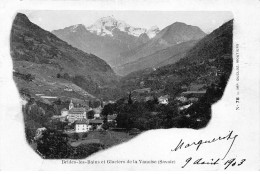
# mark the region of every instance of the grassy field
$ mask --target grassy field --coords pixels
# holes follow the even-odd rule
[[[82,139],[84,140],[75,141],[77,142],[73,142],[69,143],[72,145],[70,146],[76,147],[82,144],[85,144],[83,145],[88,144],[102,144],[99,139]]]
[[[109,131],[93,131],[89,132],[87,137],[82,139],[78,141],[76,142],[78,142],[77,145],[79,145],[78,143],[82,143],[84,144],[88,142],[92,142],[92,140],[99,140],[99,141],[103,146],[104,144],[104,148],[108,148],[114,145],[116,145],[129,140],[135,136],[137,135],[129,135],[129,134],[125,132],[121,132],[113,131],[107,130]]]
[[[46,96],[49,96],[67,99],[81,99],[79,100],[90,99],[95,98],[95,97],[84,90],[70,81],[60,78],[56,78],[57,73],[60,73],[56,69],[51,66],[42,65],[30,62],[24,61],[15,61],[14,64],[14,69],[17,73],[26,74],[30,74],[34,76],[36,78],[31,81],[27,81],[18,77],[14,76],[14,80],[16,83],[19,90],[22,89],[27,89],[33,97],[37,98],[37,99],[41,100],[41,97],[34,96],[34,94],[42,94]],[[73,91],[65,91],[65,89],[70,89]],[[50,99],[46,99],[50,101],[52,100]]]

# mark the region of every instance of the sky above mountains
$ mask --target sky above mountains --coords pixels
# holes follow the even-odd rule
[[[57,29],[65,28],[65,27],[77,24],[84,24],[85,26],[89,26],[96,22],[100,18],[108,16],[112,16],[118,20],[121,20],[134,27],[139,27],[148,29],[155,25],[156,25],[161,29],[175,22],[183,22],[187,24],[197,26],[201,28],[204,32],[209,33],[220,26],[224,23],[233,18],[232,12],[223,11],[207,12],[198,11],[198,12],[187,11],[183,12],[163,11],[51,11],[20,11],[26,14],[31,21],[46,30],[51,31]]]

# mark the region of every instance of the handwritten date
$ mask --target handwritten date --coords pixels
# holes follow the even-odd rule
[[[224,168],[225,170],[230,167],[241,166],[246,160],[247,159],[238,160],[235,158],[234,158],[227,160],[224,161],[224,160],[219,158],[217,159],[204,160],[203,158],[200,158],[193,161],[192,157],[188,158],[187,157],[185,164],[181,167],[184,168],[189,164],[198,165],[217,165],[222,163],[223,162]]]

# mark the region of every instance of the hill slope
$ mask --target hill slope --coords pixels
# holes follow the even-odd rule
[[[38,26],[30,22],[26,15],[18,13],[14,20],[11,32],[11,55],[14,61],[15,80],[19,88],[28,88],[33,94],[42,93],[48,95],[67,95],[77,97],[91,96],[86,93],[96,94],[96,92],[101,87],[109,86],[115,84],[117,77],[109,65],[103,60],[94,55],[86,53],[72,46],[61,40],[51,33],[42,29]],[[32,80],[20,77],[26,77],[24,75],[33,76]],[[73,88],[71,92],[63,91],[68,88]]]
[[[113,59],[118,56],[121,52],[127,51],[136,46],[138,46],[146,42],[156,35],[159,31],[158,27],[154,27],[149,30],[142,28],[136,28],[131,26],[127,24],[123,21],[116,20],[113,16],[104,17],[99,19],[92,25],[87,27],[81,24],[76,25],[57,30],[51,32],[61,39],[82,50],[86,52],[90,52],[100,57],[109,63],[113,66]]]
[[[164,94],[170,94],[175,95],[181,91],[181,86],[186,85],[188,86],[192,83],[199,84],[203,84],[207,86],[218,81],[220,76],[224,75],[228,79],[231,73],[232,69],[232,50],[233,28],[233,19],[212,32],[201,40],[188,52],[184,58],[180,60],[176,63],[158,68],[157,70],[147,69],[137,72],[132,73],[125,77],[121,79],[121,85],[124,90],[128,91],[134,89],[141,88],[140,84],[142,84],[142,87],[151,87],[155,91],[163,91]]]
[[[131,51],[122,52],[119,57],[118,57],[113,61],[117,62],[117,66],[118,66],[138,60],[140,58],[149,56],[156,52],[181,43],[193,40],[198,40],[202,38],[206,35],[200,28],[182,23],[178,22],[176,22],[166,27],[156,34],[156,36],[143,45],[135,47],[136,48],[129,50]]]
[[[193,41],[189,41],[175,45],[169,47],[158,51],[150,55],[140,58],[135,61],[119,66],[115,68],[114,69],[117,74],[124,76],[132,72],[137,71],[148,68],[158,68],[165,65],[174,63],[181,59],[181,58],[185,57],[187,51],[193,47],[198,41],[197,41],[191,40]]]

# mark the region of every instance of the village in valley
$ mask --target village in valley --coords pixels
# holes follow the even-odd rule
[[[67,134],[80,134],[95,131],[113,130],[117,130],[124,131],[126,127],[122,128],[117,126],[117,112],[110,111],[110,113],[106,115],[102,112],[103,108],[107,105],[112,105],[117,102],[110,100],[106,102],[101,100],[95,100],[96,104],[95,106],[88,101],[77,103],[77,100],[73,101],[72,98],[68,104],[60,110],[60,114],[51,116],[49,120],[53,125],[63,123],[62,128],[58,127],[54,128]],[[123,102],[128,105],[130,100],[137,103],[143,102],[147,102],[156,101],[156,105],[162,105],[167,106],[171,100],[178,104],[178,111],[179,113],[183,112],[190,107],[193,103],[198,101],[206,92],[205,85],[194,85],[189,88],[185,85],[182,87],[185,91],[178,96],[173,99],[168,95],[163,95],[157,98],[152,93],[150,88],[145,88],[133,90],[129,95],[127,100]],[[36,141],[46,129],[45,127],[41,127],[36,130],[36,134],[34,138]],[[132,128],[132,134],[138,134],[142,131],[136,128]],[[37,94],[37,96],[45,98],[44,101],[47,100],[45,96]],[[190,117],[187,113],[186,117]],[[197,119],[198,123],[201,120]]]
[[[35,142],[40,139],[45,131],[50,128],[61,132],[68,135],[72,135],[71,142],[70,140],[71,145],[79,145],[82,143],[92,143],[94,142],[102,144],[103,141],[94,136],[92,139],[87,136],[92,134],[94,132],[101,132],[106,131],[119,133],[120,132],[134,136],[147,129],[137,127],[127,127],[122,124],[117,125],[117,115],[123,113],[112,107],[117,103],[122,102],[122,105],[127,105],[132,104],[141,105],[146,104],[151,105],[148,107],[158,107],[148,111],[155,117],[160,112],[158,108],[161,107],[166,107],[172,103],[177,104],[178,114],[183,113],[195,102],[197,102],[206,92],[205,85],[193,85],[188,88],[186,84],[183,87],[184,92],[174,98],[169,95],[163,95],[156,97],[150,88],[143,88],[134,90],[127,94],[128,96],[117,101],[110,100],[106,101],[95,99],[92,101],[84,101],[76,99],[75,98],[63,103],[61,100],[55,97],[45,96],[42,94],[36,94],[38,101],[38,105],[36,103],[35,99],[29,97],[25,94],[21,95],[24,102],[23,109],[26,115],[30,115],[30,112],[33,112],[33,106],[36,105],[38,106],[41,100],[41,104],[55,106],[56,109],[55,114],[53,113],[44,121],[46,126],[38,127],[35,131],[35,135],[30,136],[31,142]],[[47,111],[43,109],[45,107],[37,107],[38,110],[43,111],[45,116]],[[184,117],[190,117],[187,113]],[[198,118],[196,121],[201,122]],[[39,115],[39,111],[35,112]],[[173,119],[176,116],[172,115]]]
[[[56,153],[60,154],[59,146],[71,147],[71,152],[66,152],[69,158],[78,158],[83,157],[99,150],[108,148],[112,146],[129,140],[144,131],[152,129],[179,127],[188,127],[197,129],[205,126],[210,118],[210,104],[217,100],[222,94],[227,81],[221,73],[220,73],[215,75],[218,80],[217,84],[208,85],[195,83],[185,84],[181,85],[179,91],[176,95],[168,94],[164,94],[159,90],[154,90],[144,87],[127,92],[125,96],[117,100],[108,100],[104,101],[101,99],[93,98],[89,100],[85,100],[74,98],[61,99],[53,96],[46,96],[43,94],[37,94],[33,97],[29,95],[23,90],[20,91],[23,102],[23,109],[26,128],[25,132],[29,143],[39,154],[47,158],[53,158],[51,154],[44,155],[46,146],[56,146]],[[66,93],[74,92],[72,90],[68,91],[66,87]],[[58,146],[54,144],[58,142]]]

